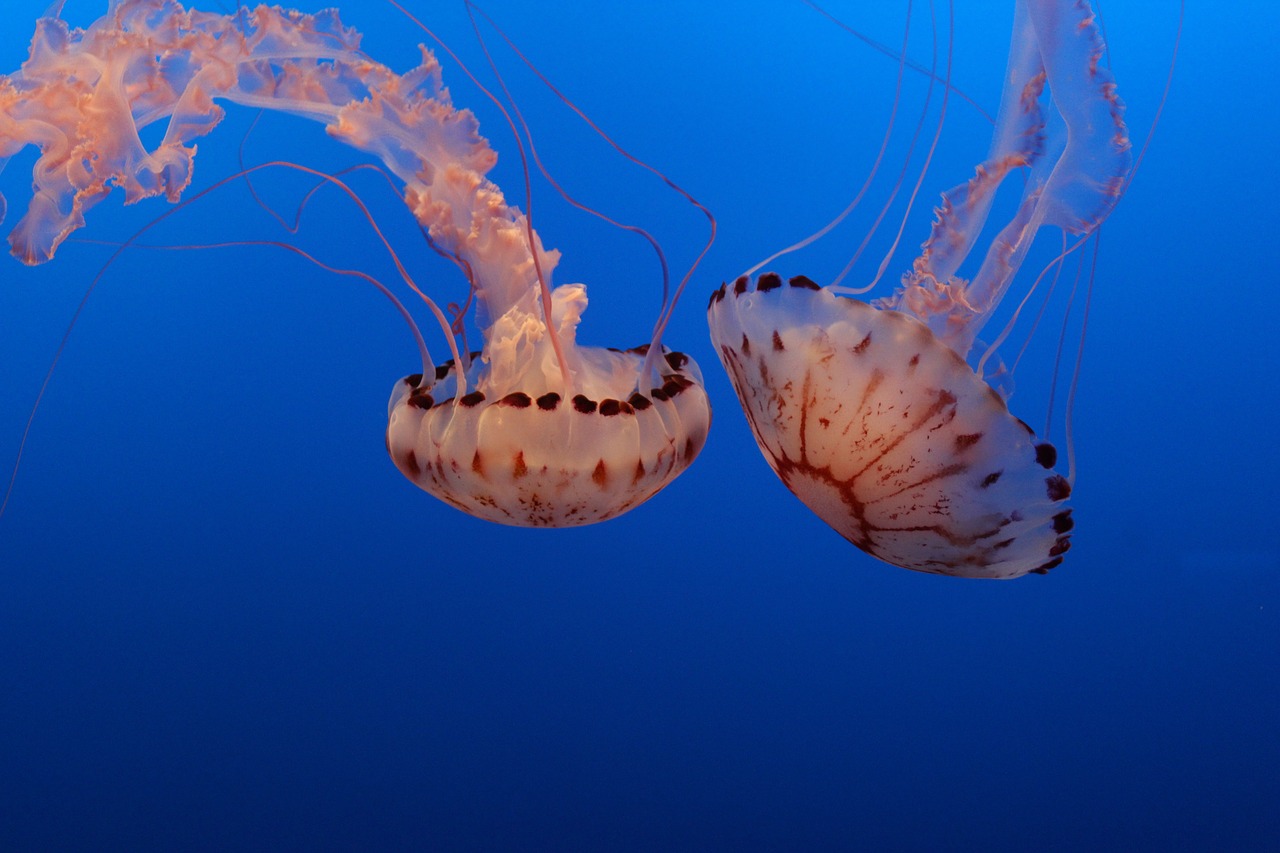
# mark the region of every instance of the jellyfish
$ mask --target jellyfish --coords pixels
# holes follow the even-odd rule
[[[452,506],[488,521],[525,526],[573,526],[610,519],[647,500],[689,466],[704,445],[711,412],[698,367],[690,357],[661,346],[661,323],[650,343],[626,350],[581,346],[575,337],[588,297],[582,283],[551,285],[559,253],[544,247],[529,220],[486,176],[497,160],[471,112],[453,106],[434,53],[422,46],[419,66],[401,75],[360,52],[360,33],[342,23],[335,9],[309,14],[262,5],[224,16],[185,8],[174,0],[112,0],[105,15],[84,29],[72,28],[54,13],[38,21],[27,60],[18,73],[0,77],[0,167],[27,144],[39,148],[27,210],[8,235],[12,253],[27,265],[47,262],[93,207],[120,188],[126,204],[161,195],[176,203],[191,183],[196,139],[212,131],[225,114],[218,101],[289,113],[321,122],[331,137],[376,157],[403,185],[403,200],[438,251],[456,261],[472,283],[482,347],[472,354],[449,339],[454,357],[436,366],[422,347],[424,369],[395,383],[389,403],[386,444],[397,468],[416,485]],[[161,142],[148,149],[139,131],[164,121]],[[446,331],[450,325],[423,294]]]
[[[1103,43],[1091,9],[1085,0],[1017,0],[1003,94],[988,155],[968,181],[944,193],[923,249],[893,295],[868,304],[803,276],[745,275],[713,292],[708,310],[711,338],[734,386],[760,451],[781,480],[805,505],[855,546],[888,563],[918,571],[973,578],[1011,578],[1061,565],[1072,532],[1069,479],[1056,471],[1057,450],[1007,409],[1006,397],[967,361],[979,331],[1006,295],[1037,231],[1052,226],[1079,241],[1094,232],[1117,203],[1130,167],[1130,144],[1112,76],[1102,65]],[[991,240],[977,272],[967,281],[956,272],[978,243],[999,185],[1012,174],[1024,181],[1016,212]]]

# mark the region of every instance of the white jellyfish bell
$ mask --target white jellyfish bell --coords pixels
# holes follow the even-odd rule
[[[744,276],[712,293],[708,314],[711,336],[764,457],[788,488],[822,519],[857,547],[891,564],[925,572],[976,578],[1012,578],[1057,567],[1070,545],[1069,479],[1053,471],[1058,453],[1008,410],[1005,399],[965,361],[977,333],[1005,295],[1039,227],[1052,226],[1083,236],[1096,229],[1118,200],[1128,175],[1130,146],[1112,76],[1100,64],[1102,40],[1087,3],[1061,0],[1018,0],[1006,82],[989,156],[971,180],[945,193],[930,237],[896,294],[871,305],[802,277]],[[972,282],[954,275],[978,240],[999,183],[1010,173],[1025,174],[1026,183],[1015,216],[996,236]],[[1051,103],[1061,120],[1046,121],[1045,103]]]

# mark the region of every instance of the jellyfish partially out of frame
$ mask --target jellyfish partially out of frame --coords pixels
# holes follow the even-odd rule
[[[869,305],[802,276],[745,275],[713,292],[709,307],[710,332],[761,450],[782,481],[817,515],[859,548],[891,564],[920,571],[975,578],[1009,578],[1048,571],[1062,562],[1072,528],[1069,479],[1055,471],[1057,452],[1007,409],[1005,397],[966,361],[979,331],[1007,295],[1037,230],[1059,228],[1076,247],[1106,219],[1126,186],[1131,148],[1112,76],[1102,65],[1103,45],[1093,13],[1085,0],[1017,0],[1005,84],[989,154],[970,180],[944,193],[928,242],[894,294]],[[957,277],[958,268],[976,247],[1000,183],[1010,175],[1024,184],[1017,209],[993,238],[972,280]]]
[[[360,34],[342,24],[334,9],[311,15],[263,5],[226,15],[187,10],[173,0],[112,0],[105,16],[83,29],[72,29],[55,14],[38,20],[29,58],[18,73],[0,77],[0,165],[28,144],[38,147],[31,200],[9,237],[13,254],[29,265],[46,262],[92,208],[119,188],[128,204],[158,194],[176,202],[191,181],[195,148],[188,143],[212,130],[224,115],[216,100],[290,113],[322,122],[330,136],[377,157],[404,185],[402,197],[437,249],[457,262],[472,284],[483,349],[469,354],[449,339],[455,358],[434,367],[423,345],[424,371],[395,383],[385,440],[399,471],[426,491],[479,518],[512,525],[571,526],[606,520],[644,502],[683,471],[702,449],[711,414],[697,366],[688,357],[661,348],[661,321],[650,344],[625,351],[579,346],[574,333],[588,300],[583,284],[550,285],[559,254],[544,248],[529,221],[485,176],[497,159],[470,112],[453,108],[436,57],[424,46],[419,67],[399,75],[359,51]],[[161,143],[148,150],[139,134],[143,127],[167,121]],[[447,334],[449,322],[432,306]]]

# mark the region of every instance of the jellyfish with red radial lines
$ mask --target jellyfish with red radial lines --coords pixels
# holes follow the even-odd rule
[[[588,299],[583,284],[550,285],[559,254],[544,248],[525,214],[507,203],[500,189],[485,177],[497,160],[471,112],[453,107],[434,54],[422,46],[420,66],[400,75],[359,51],[360,33],[343,25],[334,9],[312,15],[263,5],[226,15],[188,10],[174,0],[112,0],[105,16],[83,29],[72,29],[55,14],[39,19],[28,59],[17,74],[0,75],[0,165],[28,144],[38,147],[31,201],[9,238],[13,254],[28,264],[47,262],[90,209],[120,187],[129,203],[160,195],[176,202],[190,184],[195,148],[189,142],[211,131],[224,116],[216,101],[290,113],[322,122],[330,136],[377,157],[403,184],[403,199],[439,251],[457,261],[472,283],[484,345],[479,353],[460,351],[450,335],[454,358],[436,367],[424,353],[423,371],[396,383],[390,400],[386,444],[398,469],[419,487],[471,515],[514,526],[572,526],[610,519],[645,501],[687,468],[700,451],[709,429],[710,409],[695,362],[661,346],[662,322],[650,343],[626,351],[580,346],[574,336]],[[167,119],[162,141],[150,150],[141,142],[140,129]],[[445,326],[442,313],[409,281]]]
[[[1104,45],[1092,12],[1085,0],[1018,0],[1004,89],[989,154],[969,181],[945,193],[927,242],[896,293],[875,303],[860,302],[802,276],[745,275],[713,292],[708,311],[711,336],[763,455],[784,483],[816,514],[860,549],[893,565],[926,572],[974,578],[1009,578],[1048,571],[1062,562],[1072,528],[1069,478],[1054,471],[1058,453],[1008,410],[1005,399],[966,360],[978,332],[1007,292],[1038,229],[1052,225],[1073,236],[1095,232],[1122,194],[1130,166],[1130,143],[1112,76],[1100,63]],[[1010,174],[1026,179],[1015,215],[994,237],[972,281],[955,274],[978,242],[998,185]]]

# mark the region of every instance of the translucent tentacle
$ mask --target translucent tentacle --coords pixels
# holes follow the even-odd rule
[[[1113,78],[1099,63],[1104,50],[1101,35],[1087,0],[1074,0],[1064,12],[1062,3],[1049,0],[1018,0],[1015,12],[1015,32],[993,147],[970,181],[945,193],[930,237],[899,292],[886,303],[919,317],[958,353],[966,354],[983,323],[999,304],[1040,227],[1051,225],[1072,233],[1089,233],[1106,218],[1122,193],[1130,162],[1130,144]],[[1016,214],[994,239],[972,283],[956,277],[956,271],[974,247],[987,218],[996,189],[1011,171],[1025,167],[1031,170]],[[1042,105],[1046,84],[1055,111],[1046,117]]]

